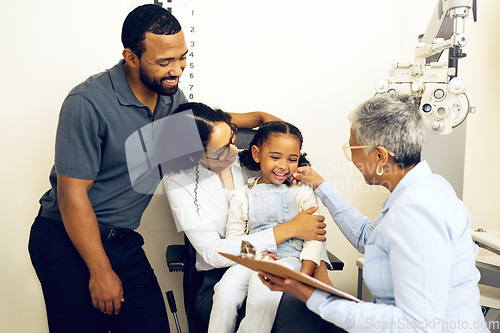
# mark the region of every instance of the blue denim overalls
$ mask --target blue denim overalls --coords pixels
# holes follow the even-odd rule
[[[277,185],[275,184],[254,184],[250,189],[250,185],[246,190],[249,204],[249,213],[248,228],[250,234],[259,231],[270,228],[291,220],[298,214],[298,203],[294,192],[284,184]],[[278,245],[277,250],[277,254],[279,258],[294,257],[299,259],[303,244],[303,240],[292,238]]]

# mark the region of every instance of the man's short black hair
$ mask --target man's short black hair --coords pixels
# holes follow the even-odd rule
[[[177,19],[167,10],[160,6],[152,4],[146,4],[136,8],[128,14],[123,24],[121,37],[124,48],[128,48],[129,49],[140,58],[145,50],[144,45],[144,41],[146,37],[146,33],[149,32],[156,34],[171,35],[175,34],[181,31],[181,26]]]

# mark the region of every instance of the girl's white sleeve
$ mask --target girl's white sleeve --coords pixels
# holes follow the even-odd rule
[[[303,244],[303,248],[300,255],[300,260],[310,260],[316,263],[317,266],[319,266],[322,259],[323,260],[328,263],[325,245],[324,242],[310,240],[306,240]],[[298,206],[299,213],[313,206],[317,205],[317,199],[315,194],[313,190],[310,186],[303,184],[298,190],[297,196]],[[319,215],[319,211],[315,211],[314,215]]]

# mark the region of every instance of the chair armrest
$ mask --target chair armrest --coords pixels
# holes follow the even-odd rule
[[[184,245],[170,245],[167,247],[166,254],[167,265],[168,267],[170,272],[184,271],[185,264],[184,261]]]
[[[170,272],[183,271],[185,266],[184,257],[185,245],[170,245],[167,247],[166,254],[167,265]],[[341,260],[329,251],[327,251],[327,255],[333,270],[343,270],[344,264]]]
[[[330,262],[332,266],[332,269],[330,270],[343,270],[344,265],[343,261],[342,261],[329,251],[327,251],[327,255]]]

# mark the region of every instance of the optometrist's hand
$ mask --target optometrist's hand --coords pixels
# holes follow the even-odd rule
[[[306,166],[302,167],[299,167],[293,175],[294,180],[294,184],[299,184],[299,185],[303,182],[313,187],[314,190],[325,181],[315,170],[310,167]]]
[[[267,286],[270,290],[275,291],[287,292],[292,294],[305,303],[314,291],[314,288],[301,283],[294,279],[290,278],[284,279],[268,273],[262,271],[258,271],[258,275],[263,284]]]
[[[96,275],[91,275],[89,283],[89,288],[94,308],[98,309],[102,312],[109,315],[116,314],[120,312],[122,302],[124,301],[122,283],[121,281],[113,270],[106,272],[102,272]]]

